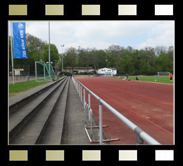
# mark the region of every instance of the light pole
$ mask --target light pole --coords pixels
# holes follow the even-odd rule
[[[51,70],[50,67],[52,63],[53,65],[53,62],[47,62],[45,63],[49,64],[49,76],[51,79]],[[52,67],[52,69],[53,69],[53,68]]]
[[[50,68],[50,22],[48,22],[48,31],[49,45],[49,58],[48,56],[49,62],[49,76],[51,79]]]
[[[62,49],[62,73],[63,71],[63,49],[64,45],[61,45]]]

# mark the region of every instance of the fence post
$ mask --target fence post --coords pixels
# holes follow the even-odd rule
[[[91,137],[90,135],[92,141],[92,133],[93,135],[92,130],[92,111],[90,107],[90,133]]]
[[[99,98],[99,138],[100,136],[99,140],[100,146],[103,142],[102,139],[103,141],[102,128],[102,104]]]

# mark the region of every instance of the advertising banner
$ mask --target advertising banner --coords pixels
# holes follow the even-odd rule
[[[24,22],[16,22],[18,23],[13,23],[13,37],[14,53],[14,59],[27,59],[28,57],[26,50],[26,36],[25,29],[26,31],[26,26]]]

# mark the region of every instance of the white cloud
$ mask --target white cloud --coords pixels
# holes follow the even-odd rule
[[[50,21],[50,26],[51,33],[50,42],[56,45],[60,53],[62,52],[60,45],[65,44],[64,50],[70,47],[78,48],[79,45],[83,48],[91,48],[104,49],[108,48],[111,44],[117,44],[124,47],[131,46],[134,48],[142,48],[146,46],[151,46],[153,47],[159,45],[168,46],[173,45],[174,41],[174,21]],[[43,40],[48,42],[48,22],[44,21],[38,22],[27,22],[27,27],[26,31],[31,34]]]
[[[173,46],[174,44],[174,22],[166,21],[164,22],[158,23],[157,26],[151,28],[150,32],[149,37],[147,40],[137,45],[137,48],[143,48],[147,46],[155,47],[158,46]]]
[[[40,21],[41,22],[28,22],[28,24],[26,28],[26,32],[31,34],[43,40],[48,41],[48,22],[44,22]]]

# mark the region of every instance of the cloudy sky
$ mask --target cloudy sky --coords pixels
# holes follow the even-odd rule
[[[69,49],[67,48],[72,47],[79,48],[77,47],[86,48],[107,49],[111,45],[116,44],[114,45],[119,45],[124,47],[131,46],[136,49],[140,49],[149,46],[153,47],[160,46],[164,46],[168,47],[174,45],[174,21],[50,21],[50,42],[56,45],[60,53],[62,53],[62,49],[60,45],[65,45],[64,50]],[[48,21],[42,21],[36,22],[30,21],[32,22],[26,22],[27,27],[26,28],[26,32],[31,34],[43,40],[48,42]]]

